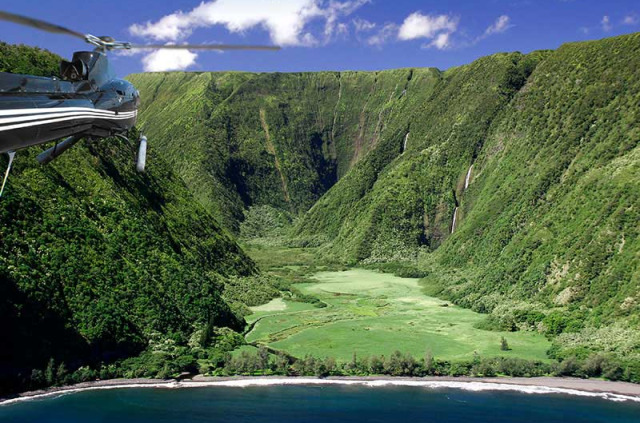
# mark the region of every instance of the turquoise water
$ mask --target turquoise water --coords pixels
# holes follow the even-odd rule
[[[572,422],[640,422],[640,403],[628,402],[614,402],[609,400],[555,394],[545,395],[490,391],[474,392],[452,389],[431,389],[410,387],[318,386],[271,386],[267,387],[218,387],[171,389],[142,389],[138,388],[88,391],[0,406],[0,422],[119,422],[253,422],[257,423],[308,422],[474,422],[478,423],[521,422],[567,423]]]

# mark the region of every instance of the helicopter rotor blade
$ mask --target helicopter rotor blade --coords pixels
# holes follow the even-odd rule
[[[219,50],[280,50],[280,46],[264,45],[240,45],[218,44],[189,44],[173,45],[151,44],[131,44],[127,42],[122,42],[116,41],[109,37],[97,37],[89,34],[85,34],[54,24],[41,20],[33,18],[2,11],[0,11],[0,20],[31,27],[48,32],[73,36],[104,50],[123,49],[156,49]]]
[[[85,40],[85,34],[80,33],[64,27],[40,20],[20,15],[9,13],[4,11],[0,11],[0,20],[11,22],[17,24],[31,27],[42,30],[47,32],[68,35]]]
[[[174,45],[148,44],[144,45],[136,44],[132,44],[127,48],[134,49],[171,49],[175,50],[179,49],[194,50],[269,50],[274,51],[282,49],[278,46],[264,45],[243,45],[215,44],[186,44]]]

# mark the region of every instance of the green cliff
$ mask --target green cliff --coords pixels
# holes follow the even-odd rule
[[[254,274],[255,266],[211,214],[198,203],[181,180],[151,146],[147,171],[141,175],[135,171],[135,147],[119,139],[107,139],[79,145],[46,167],[41,166],[34,160],[39,148],[19,151],[0,206],[0,319],[2,326],[3,347],[0,352],[0,391],[16,389],[29,378],[33,369],[44,369],[51,358],[73,370],[81,365],[112,361],[143,351],[155,332],[181,343],[202,325],[225,326],[240,330],[244,323],[231,312],[221,296],[226,277]],[[46,75],[54,74],[58,65],[54,55],[31,48],[0,44],[0,71],[31,72]],[[4,171],[8,160],[3,155],[0,166]]]
[[[130,79],[139,85],[144,99],[142,118],[162,154],[170,157],[190,188],[208,209],[225,215],[224,224],[235,232],[246,208],[269,205],[298,217],[291,234],[296,245],[320,245],[319,253],[326,259],[352,264],[402,262],[428,275],[422,280],[427,291],[491,315],[489,326],[534,327],[550,335],[565,334],[566,345],[587,349],[588,330],[626,321],[615,344],[620,344],[640,316],[640,226],[640,170],[639,151],[640,33],[596,41],[567,44],[555,51],[497,54],[444,72],[434,69],[406,69],[376,72],[265,74],[229,73],[171,73],[132,75]],[[162,125],[172,126],[169,134]]]

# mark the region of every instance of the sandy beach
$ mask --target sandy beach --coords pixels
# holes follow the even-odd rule
[[[182,381],[154,379],[117,379],[87,382],[61,387],[53,387],[48,389],[21,393],[11,397],[0,398],[0,406],[33,399],[91,390],[135,388],[152,388],[165,389],[211,387],[236,387],[290,385],[360,385],[373,387],[390,386],[422,387],[435,389],[449,388],[476,391],[516,391],[532,394],[559,394],[597,397],[617,401],[640,401],[640,384],[590,379],[544,377],[526,378],[495,377],[491,378],[456,377],[428,377],[420,378],[379,376],[357,377],[329,377],[325,378],[269,376],[263,377],[207,377],[199,375],[191,379]]]

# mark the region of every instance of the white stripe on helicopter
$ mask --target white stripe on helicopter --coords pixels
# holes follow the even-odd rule
[[[12,117],[4,118],[0,118],[0,125],[9,123],[18,122],[23,122],[34,121],[47,118],[53,118],[71,116],[86,115],[90,115],[103,118],[121,116],[127,116],[132,117],[136,115],[136,112],[124,112],[117,115],[106,115],[98,113],[92,111],[82,112],[61,112],[59,113],[49,113],[37,115],[23,116]]]
[[[135,115],[129,115],[125,116],[121,115],[105,116],[99,116],[84,114],[78,114],[78,115],[62,118],[42,120],[33,122],[23,123],[11,125],[0,127],[0,132],[28,127],[37,126],[60,122],[72,120],[83,119],[98,120],[126,120],[131,119],[135,117]]]
[[[101,109],[90,108],[84,107],[56,107],[54,108],[40,108],[22,109],[18,109],[0,110],[0,116],[13,115],[35,114],[52,113],[65,111],[70,112],[94,112],[111,115],[123,114],[129,112],[119,112]]]

